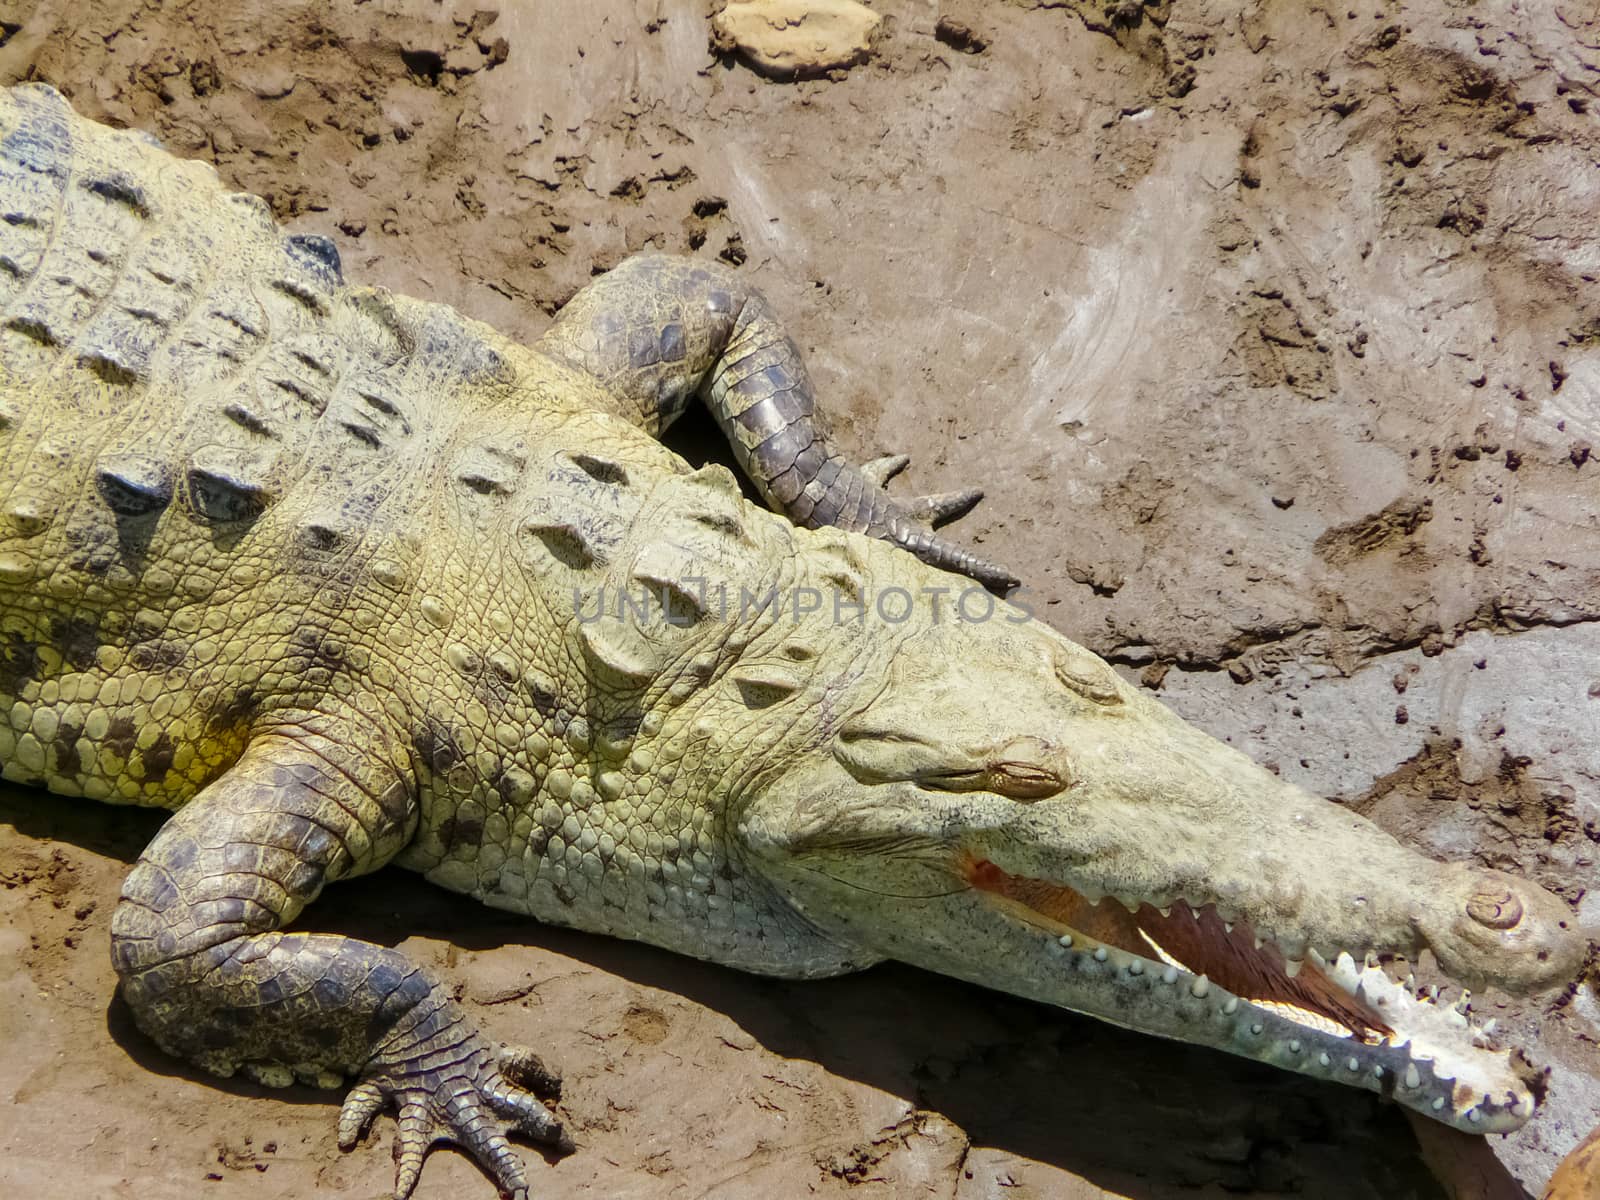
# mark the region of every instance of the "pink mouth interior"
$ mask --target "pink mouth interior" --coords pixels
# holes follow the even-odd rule
[[[1222,988],[1244,1000],[1292,1005],[1336,1022],[1362,1041],[1378,1041],[1393,1032],[1379,1017],[1307,961],[1295,976],[1288,975],[1284,955],[1269,941],[1257,947],[1254,932],[1246,922],[1235,923],[1230,931],[1211,904],[1196,909],[1179,899],[1167,915],[1147,903],[1132,912],[1112,898],[1096,904],[1070,887],[1043,880],[1009,874],[988,860],[968,859],[961,866],[962,876],[975,889],[1026,908],[1051,923],[1098,942],[1157,961],[1161,959],[1151,940],[1192,974],[1203,974]]]

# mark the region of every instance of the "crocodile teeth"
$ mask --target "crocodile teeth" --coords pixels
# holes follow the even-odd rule
[[[1353,991],[1357,984],[1359,976],[1353,957],[1346,951],[1341,951],[1334,964],[1331,974],[1335,981],[1348,991]]]
[[[1112,900],[1135,916],[1144,913],[1155,934],[1135,920],[1132,930],[1144,944],[1137,955],[1070,932],[1054,939],[1082,966],[1087,960],[1113,966],[1120,979],[1148,978],[1148,986],[1175,988],[1169,997],[1200,1000],[1239,1035],[1264,1035],[1269,1014],[1293,1026],[1276,1045],[1305,1069],[1405,1095],[1408,1103],[1431,1108],[1449,1122],[1479,1132],[1501,1129],[1534,1105],[1509,1068],[1504,1054],[1492,1052],[1493,1023],[1470,1019],[1471,994],[1451,986],[1442,998],[1437,987],[1420,986],[1407,957],[1387,952],[1317,948],[1296,931],[1260,928],[1211,902],[1199,903],[1182,896],[1130,900],[1126,894],[1104,892],[1090,897],[1110,917]],[[1185,909],[1204,937],[1232,936],[1234,953],[1244,955],[1251,942],[1260,956],[1253,968],[1266,974],[1279,973],[1278,986],[1257,997],[1232,995],[1208,977],[1202,937],[1192,967],[1164,947],[1160,936],[1188,958],[1194,935],[1186,921],[1166,931],[1149,916],[1156,910],[1169,920]],[[1319,1012],[1316,978],[1324,977],[1368,1014],[1364,1020],[1338,1005]],[[1341,1012],[1350,1025],[1330,1013]]]

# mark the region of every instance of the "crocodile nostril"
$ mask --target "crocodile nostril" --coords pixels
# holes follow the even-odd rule
[[[1041,799],[1057,794],[1067,786],[1071,776],[1062,753],[1048,741],[1034,737],[1017,738],[1001,749],[987,764],[988,785],[995,793],[1016,799]]]
[[[1478,923],[1491,929],[1502,930],[1513,928],[1522,920],[1523,906],[1519,897],[1507,888],[1487,888],[1476,893],[1467,901],[1466,910],[1469,916]]]

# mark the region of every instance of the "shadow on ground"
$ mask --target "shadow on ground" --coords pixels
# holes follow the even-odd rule
[[[539,925],[447,893],[406,872],[389,870],[330,889],[301,925],[391,945],[411,936],[433,937],[468,951],[515,954],[521,948],[564,955],[642,987],[658,989],[725,1015],[776,1056],[805,1060],[944,1116],[980,1145],[1053,1165],[1137,1200],[1174,1200],[1199,1193],[1436,1199],[1444,1195],[1425,1168],[1401,1110],[1364,1093],[1305,1080],[1211,1051],[1155,1039],[911,969],[891,965],[837,980],[793,982],[752,977],[643,946]],[[69,842],[86,851],[130,863],[160,823],[160,814],[63,801],[22,789],[0,789],[0,821],[33,838]],[[121,1001],[109,1002],[106,1024],[111,1038],[145,1070],[213,1083],[233,1094],[328,1105],[329,1095],[304,1088],[271,1091],[240,1080],[214,1081],[164,1056],[137,1031]]]

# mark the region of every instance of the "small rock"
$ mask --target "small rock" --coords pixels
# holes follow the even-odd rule
[[[736,0],[712,19],[712,47],[719,52],[737,52],[758,70],[785,79],[815,76],[863,62],[871,53],[882,22],[881,16],[854,0]]]
[[[214,62],[207,60],[197,60],[191,64],[189,75],[191,88],[197,97],[203,97],[218,91],[222,85],[221,76]]]
[[[1583,1200],[1600,1194],[1600,1128],[1596,1128],[1560,1165],[1551,1179],[1544,1194],[1547,1200]]]
[[[474,12],[465,31],[464,36],[478,41],[481,48],[488,49],[483,44],[484,40],[480,35],[498,21],[499,15],[498,11],[490,10],[479,10]]]
[[[290,94],[296,85],[296,76],[292,71],[280,65],[262,64],[247,68],[239,75],[240,82],[258,99],[268,100],[282,98]]]

